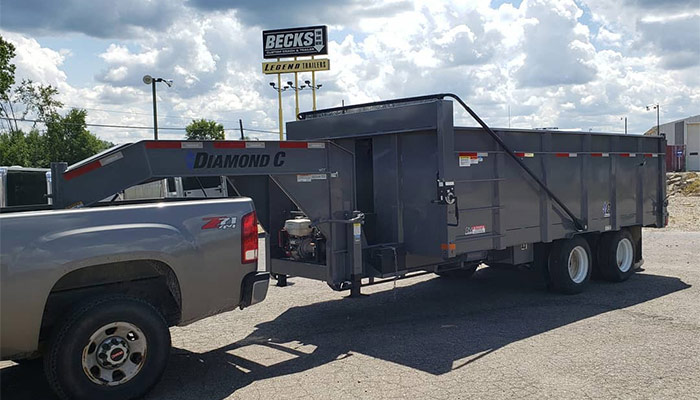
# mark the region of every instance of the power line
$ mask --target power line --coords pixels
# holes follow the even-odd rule
[[[136,115],[147,116],[152,117],[152,113],[146,113],[126,111],[117,110],[113,110],[93,108],[64,105],[61,109],[83,109],[93,111],[113,113],[124,114]],[[193,120],[197,118],[177,116],[159,115],[159,118],[167,118],[183,120]],[[213,119],[217,122],[236,123],[239,121],[225,120]],[[270,133],[278,133],[276,131]]]
[[[58,122],[65,125],[80,126],[86,126],[107,128],[128,129],[140,129],[153,130],[153,127],[145,126],[116,125],[112,124],[74,123],[63,121]],[[23,119],[25,118],[16,119],[4,117],[0,117],[0,119],[12,121],[38,123],[49,124],[51,121],[32,119]],[[276,131],[272,131],[249,128],[243,128],[244,131],[267,133],[277,133]],[[165,130],[184,131],[187,129],[183,127],[159,127],[158,130]],[[241,128],[224,128],[224,131],[239,131]]]
[[[59,123],[66,125],[79,126],[88,126],[110,128],[135,129],[146,129],[153,130],[153,127],[143,126],[136,126],[118,125],[108,124],[78,123],[73,123],[64,121],[54,122]],[[16,119],[4,117],[0,117],[0,119],[9,120],[14,120],[20,122],[25,122],[40,123],[47,124],[53,121],[38,120],[34,119]],[[185,128],[169,127],[159,127],[158,130],[185,130]]]

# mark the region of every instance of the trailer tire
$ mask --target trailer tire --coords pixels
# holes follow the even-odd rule
[[[474,274],[478,267],[478,264],[472,264],[465,267],[448,270],[446,271],[436,272],[437,275],[443,278],[458,279],[468,279]]]
[[[597,266],[600,274],[603,279],[614,282],[621,282],[627,280],[634,272],[634,258],[636,253],[635,244],[631,234],[625,229],[619,231],[606,233],[600,239],[597,254]]]
[[[51,337],[47,355],[44,360],[44,368],[47,379],[54,392],[62,399],[101,399],[110,400],[138,398],[147,393],[159,380],[166,367],[171,344],[167,323],[161,313],[151,304],[141,299],[119,295],[92,299],[76,309],[56,331]]]
[[[551,289],[558,292],[566,294],[576,294],[582,292],[587,286],[590,280],[592,269],[592,259],[590,247],[586,240],[578,235],[570,239],[555,241],[551,246],[549,253],[548,262],[549,281]]]

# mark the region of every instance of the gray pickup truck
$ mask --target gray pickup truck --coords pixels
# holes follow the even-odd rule
[[[206,317],[262,301],[267,294],[269,274],[257,271],[258,243],[257,218],[250,198],[237,198],[191,201],[165,200],[62,210],[30,208],[24,211],[11,211],[6,207],[0,215],[0,349],[2,359],[19,360],[43,357],[46,376],[54,391],[63,399],[129,399],[143,395],[157,382],[165,368],[170,350],[169,326],[185,325]]]

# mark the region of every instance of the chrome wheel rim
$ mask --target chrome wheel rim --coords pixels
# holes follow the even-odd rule
[[[139,328],[129,322],[115,322],[103,326],[92,334],[82,353],[82,368],[87,377],[93,382],[100,385],[113,386],[124,384],[138,374],[146,359],[147,351],[147,341],[145,336]]]
[[[568,258],[568,270],[570,278],[573,282],[578,284],[584,281],[588,274],[589,266],[589,258],[587,253],[584,248],[580,246],[576,246],[571,251]]]
[[[633,259],[633,247],[631,242],[628,238],[624,238],[618,242],[616,253],[616,264],[618,269],[622,272],[626,272],[632,267]]]

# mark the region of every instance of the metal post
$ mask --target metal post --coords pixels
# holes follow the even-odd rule
[[[279,139],[280,141],[284,140],[283,131],[283,115],[282,102],[282,98],[281,91],[282,93],[281,80],[281,74],[278,73],[277,87],[278,95],[278,103],[279,107],[278,111],[279,125]],[[278,57],[277,59],[278,63],[280,60]]]
[[[312,70],[312,91],[313,107],[313,111],[316,111],[316,91],[315,76],[315,72],[316,71]],[[311,59],[313,60],[316,58],[313,56],[311,56]]]
[[[158,140],[157,116],[156,94],[156,79],[151,80],[152,87],[153,107],[154,129],[154,140]]]
[[[628,132],[627,125],[627,117],[624,118],[625,128],[625,136]]]
[[[295,120],[298,120],[300,111],[299,108],[299,97],[298,78],[298,74],[296,71],[294,74],[294,81],[295,101],[295,109],[296,111],[295,116]],[[294,61],[297,61],[297,57],[294,57]]]
[[[658,102],[656,106],[657,114],[657,135],[661,135],[660,131],[659,116],[659,106]]]
[[[239,119],[239,124],[240,130],[241,140],[245,140],[244,132],[243,128],[242,119]]]

